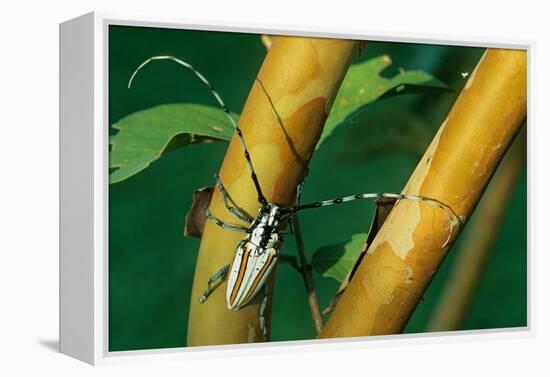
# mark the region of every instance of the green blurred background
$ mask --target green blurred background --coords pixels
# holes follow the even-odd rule
[[[110,186],[109,215],[109,350],[114,351],[186,346],[188,310],[199,239],[183,237],[184,218],[191,204],[192,192],[198,188],[212,185],[227,146],[224,142],[188,146],[171,152],[143,171],[125,181]],[[454,91],[410,94],[382,99],[369,106],[353,127],[343,130],[314,154],[302,201],[307,202],[361,192],[398,191],[403,187],[467,79],[464,74],[471,73],[484,50],[479,48],[398,43],[368,42],[359,61],[387,54],[394,62],[383,74],[390,76],[402,69],[422,69],[449,85]],[[109,119],[110,125],[136,111],[167,103],[189,102],[215,106],[210,93],[195,77],[175,64],[158,62],[147,67],[129,91],[126,84],[134,69],[152,55],[174,55],[188,60],[211,80],[232,111],[240,113],[266,52],[259,35],[116,26],[111,26],[109,32]],[[506,203],[507,215],[484,275],[462,329],[482,329],[527,326],[527,204],[526,171],[524,167],[511,201]],[[302,277],[286,264],[277,269],[272,325],[273,340],[315,339],[315,331],[307,303]],[[345,241],[353,234],[367,231],[374,208],[372,203],[363,201],[303,213],[300,217],[309,256],[319,247]],[[452,249],[416,310],[405,331],[411,333],[424,331],[461,244],[460,238]],[[314,273],[321,309],[328,305],[339,283]],[[290,237],[283,247],[283,253],[295,255],[294,242]]]

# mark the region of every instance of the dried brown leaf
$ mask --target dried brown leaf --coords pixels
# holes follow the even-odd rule
[[[213,187],[205,187],[197,190],[193,193],[193,201],[190,209],[185,218],[184,236],[201,238],[206,221],[205,209],[209,206],[213,192]]]

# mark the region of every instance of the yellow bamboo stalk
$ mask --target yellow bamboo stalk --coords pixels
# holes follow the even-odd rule
[[[263,191],[269,201],[286,206],[293,204],[297,185],[300,181],[320,135],[332,103],[353,56],[356,45],[355,41],[309,38],[286,37],[275,37],[258,75],[282,120],[284,127],[278,122],[267,97],[258,82],[253,85],[239,122]],[[229,311],[226,306],[225,296],[226,282],[220,285],[203,305],[199,303],[199,298],[205,289],[208,278],[223,265],[231,262],[243,234],[222,229],[211,222],[207,222],[202,239],[194,277],[188,329],[188,345],[230,344],[263,341],[259,325],[259,313],[260,295],[240,311]],[[234,137],[229,146],[220,173],[221,178],[233,200],[248,213],[255,216],[259,208],[257,197],[239,140]],[[239,223],[225,208],[219,192],[215,190],[210,207],[212,213],[224,222]],[[270,306],[268,306],[268,321],[269,325]]]
[[[434,198],[449,205],[463,221],[467,220],[483,192],[490,178],[526,116],[526,76],[527,59],[525,51],[497,49],[488,49],[482,58],[437,134],[406,185],[404,192]],[[444,212],[425,203],[404,199],[396,205],[370,247],[321,334],[322,338],[359,336],[400,333],[405,325],[447,252],[449,247],[443,247],[448,236],[450,221]]]
[[[470,306],[488,259],[492,253],[496,239],[501,230],[509,205],[508,204],[517,185],[519,175],[525,165],[526,159],[526,134],[525,129],[518,137],[504,159],[495,176],[491,181],[477,209],[474,217],[468,226],[467,237],[458,251],[458,255],[427,328],[428,331],[450,331],[459,329]]]

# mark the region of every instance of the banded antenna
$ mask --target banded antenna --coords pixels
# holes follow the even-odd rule
[[[291,216],[297,212],[304,209],[308,209],[340,204],[351,201],[367,199],[393,198],[398,200],[405,199],[422,201],[445,211],[449,218],[451,223],[448,236],[443,246],[444,247],[448,244],[452,235],[454,228],[457,224],[462,224],[460,217],[447,205],[439,200],[417,195],[393,193],[363,193],[329,200],[319,201],[307,204],[297,204],[291,207],[281,209],[282,216],[281,221],[285,221]],[[268,100],[275,115],[277,120],[286,136],[294,153],[292,144],[285,130],[283,122],[271,98],[261,80],[256,78],[257,81]],[[303,179],[297,189],[297,203],[299,203],[302,191]],[[307,175],[307,167],[306,172]]]
[[[319,201],[311,203],[298,205],[283,209],[282,211],[284,215],[289,216],[301,210],[335,205],[357,200],[368,199],[393,198],[398,200],[405,199],[421,201],[436,207],[445,211],[451,221],[451,225],[448,236],[443,247],[447,246],[453,233],[454,227],[458,224],[462,224],[462,221],[453,209],[444,203],[436,199],[417,195],[394,193],[363,193],[329,200]]]
[[[251,173],[251,177],[255,186],[258,196],[258,200],[262,206],[268,205],[268,203],[262,191],[254,168],[251,159],[250,154],[246,145],[242,132],[238,126],[225,103],[212,84],[197,70],[189,63],[173,56],[164,55],[162,56],[154,56],[149,58],[139,65],[137,69],[133,73],[130,78],[128,84],[128,89],[130,89],[134,79],[140,70],[153,61],[162,60],[167,60],[172,61],[184,67],[193,72],[196,77],[209,88],[210,91],[230,121],[240,141],[242,147],[244,151],[244,155],[249,167]]]

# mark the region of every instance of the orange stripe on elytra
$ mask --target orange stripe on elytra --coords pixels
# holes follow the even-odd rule
[[[248,243],[245,243],[243,246],[244,251],[239,270],[237,280],[230,297],[231,303],[232,306],[242,283],[248,262],[248,259],[250,254],[250,250],[248,247]]]
[[[246,303],[256,288],[269,266],[270,266],[274,256],[273,254],[270,254],[266,263],[262,268],[258,275],[254,281],[252,286],[249,290],[242,303]]]

